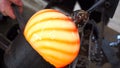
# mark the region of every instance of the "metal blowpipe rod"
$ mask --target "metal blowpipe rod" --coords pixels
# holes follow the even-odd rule
[[[87,10],[88,13],[90,13],[95,10],[98,6],[102,5],[105,1],[106,0],[99,0],[99,1],[92,6],[92,7]]]

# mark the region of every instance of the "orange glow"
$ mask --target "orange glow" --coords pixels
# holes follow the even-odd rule
[[[41,10],[36,13],[31,17],[27,23],[27,24],[24,31],[24,35],[26,39],[37,52],[48,62],[53,65],[57,68],[61,68],[69,64],[75,59],[78,54],[80,47],[80,40],[78,32],[78,30],[75,25],[73,21],[68,17],[62,13],[56,10],[52,9],[43,9],[45,10]]]

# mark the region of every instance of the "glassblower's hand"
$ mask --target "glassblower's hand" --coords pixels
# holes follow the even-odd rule
[[[11,5],[14,4],[18,6],[20,13],[23,11],[23,7],[22,9],[23,4],[21,0],[0,0],[0,11],[4,16],[8,16],[13,19],[17,18],[16,17],[14,14],[13,10]]]

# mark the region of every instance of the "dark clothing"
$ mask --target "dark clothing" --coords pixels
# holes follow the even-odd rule
[[[96,0],[56,0],[58,1],[54,0],[45,0],[49,2],[53,2],[52,5],[54,2],[55,5],[59,5],[58,4],[67,8],[71,10],[73,9],[76,2],[78,1],[80,5],[83,10],[87,10],[89,8],[94,4]]]

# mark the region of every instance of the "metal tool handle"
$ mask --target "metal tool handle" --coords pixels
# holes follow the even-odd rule
[[[13,4],[12,3],[13,10],[17,20],[21,31],[23,32],[24,30],[25,24],[25,20],[24,20],[22,15],[21,15],[19,11],[18,6],[17,6]]]
[[[90,12],[94,11],[94,9],[95,9],[99,6],[103,4],[105,1],[106,0],[99,0],[99,1],[92,6],[92,7],[87,10],[87,12],[92,13]]]

